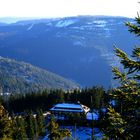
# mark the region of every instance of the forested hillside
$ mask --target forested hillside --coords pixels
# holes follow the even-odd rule
[[[50,88],[57,89],[61,89],[59,88],[66,89],[70,89],[77,88],[78,86],[78,85],[62,77],[55,74],[39,68],[31,65],[27,63],[21,62],[16,61],[12,59],[0,57],[0,92],[20,93],[35,92],[45,89],[52,89]]]
[[[113,44],[117,45],[128,53],[130,53],[132,46],[138,42],[134,36],[129,34],[124,24],[127,21],[134,22],[133,19],[121,17],[97,16],[78,16],[76,17],[58,18],[48,19],[32,20],[20,21],[16,23],[0,26],[0,56],[6,57],[13,58],[17,60],[28,62],[36,66],[46,69],[50,71],[58,74],[66,78],[71,79],[79,83],[83,86],[91,86],[95,85],[104,86],[107,88],[113,85],[112,79],[111,66],[121,65],[118,62],[116,57],[113,52]]]

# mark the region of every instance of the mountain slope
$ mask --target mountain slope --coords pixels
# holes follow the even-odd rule
[[[135,37],[128,32],[124,24],[127,21],[133,22],[133,19],[121,17],[89,16],[77,16],[79,17],[74,17],[51,19],[30,20],[24,21],[20,21],[16,23],[5,26],[0,26],[0,55],[6,57],[13,58],[17,60],[28,62],[39,67],[43,68],[63,76],[69,79],[71,79],[84,86],[102,85],[108,87],[112,85],[112,81],[111,66],[115,66],[119,64],[117,59],[114,54],[113,49],[113,44],[122,49],[128,53],[131,52],[132,46],[139,43],[139,41],[135,39]]]
[[[22,62],[18,62],[14,60],[6,58],[0,57],[0,84],[1,92],[5,92],[20,93],[26,93],[28,92],[41,90],[47,88],[47,89],[56,88],[61,89],[59,88],[68,89],[72,89],[78,87],[76,84],[70,81],[65,79],[62,77],[55,74],[42,69],[38,68],[27,63]]]

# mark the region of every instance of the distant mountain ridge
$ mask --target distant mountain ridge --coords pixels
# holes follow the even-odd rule
[[[49,89],[71,89],[78,88],[78,84],[75,83],[62,77],[55,74],[39,68],[27,63],[23,62],[19,62],[12,59],[0,57],[0,88],[1,92],[23,93],[33,92],[37,92],[38,90]]]
[[[112,86],[112,77],[111,66],[119,66],[118,60],[114,54],[113,49],[113,44],[125,51],[129,54],[133,46],[139,43],[137,39],[127,31],[127,27],[124,25],[126,21],[134,22],[134,20],[129,18],[120,17],[92,16],[79,16],[77,17],[72,17],[52,19],[41,19],[35,20],[19,21],[15,23],[4,26],[0,26],[0,55],[2,56],[16,59],[16,60],[28,62],[39,67],[43,68],[63,76],[76,82],[83,86],[90,86],[97,85],[101,86],[108,87]]]

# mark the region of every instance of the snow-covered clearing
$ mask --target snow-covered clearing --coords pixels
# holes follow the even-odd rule
[[[76,126],[78,127],[72,126],[62,126],[59,128],[63,128],[64,129],[65,128],[70,130],[72,134],[72,138],[68,139],[70,140],[74,140],[72,139],[79,140],[91,140],[92,129],[88,127],[80,127]],[[102,138],[102,134],[98,128],[94,128],[94,139],[99,138],[97,139]],[[47,136],[47,135],[41,140],[49,140]]]

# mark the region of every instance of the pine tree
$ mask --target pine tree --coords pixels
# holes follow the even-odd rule
[[[31,112],[29,113],[28,114],[26,118],[26,131],[28,138],[32,139],[30,140],[34,139],[35,135],[34,121],[34,118],[32,113]]]
[[[11,120],[13,120],[13,131],[14,129],[13,135],[13,139],[16,140],[27,140],[27,138],[25,126],[25,121],[22,116],[18,116],[20,117],[15,117]]]
[[[48,129],[49,135],[48,136],[50,140],[62,140],[67,137],[71,137],[71,133],[70,130],[66,129],[60,129],[58,123],[57,124],[55,120],[54,119],[54,118],[53,116],[47,126],[47,131]]]
[[[39,136],[44,136],[46,131],[45,129],[46,127],[45,122],[45,118],[44,118],[42,110],[37,110],[37,114],[36,117],[38,128],[38,132]]]
[[[9,117],[7,112],[3,106],[1,104],[0,107],[0,140],[11,140],[12,138],[12,121]]]
[[[39,130],[38,123],[36,117],[35,117],[33,121],[34,131],[34,135],[36,139],[40,136],[39,134]]]
[[[125,139],[123,140],[139,139],[140,129],[140,46],[139,48],[138,46],[134,48],[132,52],[132,56],[128,56],[128,55],[118,48],[115,48],[115,52],[118,57],[120,58],[120,62],[123,66],[124,69],[125,70],[121,71],[117,68],[113,68],[114,78],[115,79],[119,80],[120,86],[116,88],[113,89],[113,93],[109,95],[113,98],[111,99],[116,101],[116,105],[114,109],[111,105],[108,110],[107,117],[108,115],[108,122],[107,127],[105,130],[105,134],[110,138],[120,140]],[[136,19],[136,23],[134,24],[128,22],[127,24],[125,25],[129,27],[129,31],[135,34],[139,37],[140,35],[140,18],[139,15]]]
[[[59,138],[59,134],[58,131],[59,127],[58,123],[55,122],[54,117],[51,117],[51,119],[47,126],[47,129],[49,133],[49,136],[47,136],[51,139],[50,140],[58,139]]]

